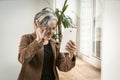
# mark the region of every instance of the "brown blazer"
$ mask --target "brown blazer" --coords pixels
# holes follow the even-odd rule
[[[37,44],[39,43],[35,40],[36,38],[36,34],[34,33],[30,34],[27,34],[22,36],[19,48],[19,54],[18,59],[19,61],[22,65],[21,71],[17,80],[40,80],[41,78],[41,74],[43,65],[44,49],[43,44],[41,43]],[[76,59],[74,55],[72,59],[71,58],[70,59],[68,55],[64,56],[66,55],[59,53],[59,42],[58,44],[55,40],[51,39],[50,41],[52,48],[54,57],[53,68],[55,76],[55,80],[59,80],[59,78],[56,67],[58,67],[59,70],[66,72],[72,69],[75,65],[75,61]]]

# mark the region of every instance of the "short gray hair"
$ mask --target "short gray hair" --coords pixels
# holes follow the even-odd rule
[[[38,20],[39,24],[39,25],[44,26],[46,27],[50,25],[50,21],[54,19],[54,21],[55,19],[57,23],[58,20],[55,14],[51,8],[45,7],[47,8],[41,9],[43,10],[39,12],[35,15],[34,20],[35,25],[36,24],[36,20]]]

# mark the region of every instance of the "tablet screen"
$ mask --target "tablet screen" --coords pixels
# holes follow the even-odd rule
[[[67,42],[69,42],[71,40],[76,43],[76,28],[68,28],[64,30],[63,34],[60,48],[60,52],[69,52],[66,50],[66,46]]]

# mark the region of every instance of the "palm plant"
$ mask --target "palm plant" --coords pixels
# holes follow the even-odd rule
[[[73,27],[73,23],[71,18],[68,16],[64,14],[68,6],[67,1],[68,0],[65,0],[64,4],[62,8],[62,10],[60,10],[57,8],[56,7],[55,13],[58,19],[56,32],[53,37],[53,38],[59,40],[57,41],[61,42],[62,36],[62,24],[64,28],[66,28]]]

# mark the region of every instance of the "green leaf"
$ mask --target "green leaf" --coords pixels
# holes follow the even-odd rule
[[[63,24],[64,28],[66,28],[73,27],[73,23],[71,18],[68,16],[64,14],[68,7],[67,2],[67,0],[65,0],[64,4],[61,10],[57,8],[56,7],[55,13],[58,19],[57,26],[56,34],[53,35],[54,40],[55,39],[58,39],[60,42],[62,37],[61,36],[62,31],[61,33],[61,24]]]
[[[72,19],[68,16],[63,15],[63,20],[62,21],[64,28],[74,27],[71,25],[73,24]]]
[[[65,12],[68,6],[67,4],[66,7],[65,5],[62,11],[62,14]]]
[[[63,11],[66,5],[67,1],[68,0],[65,0],[62,10]]]

